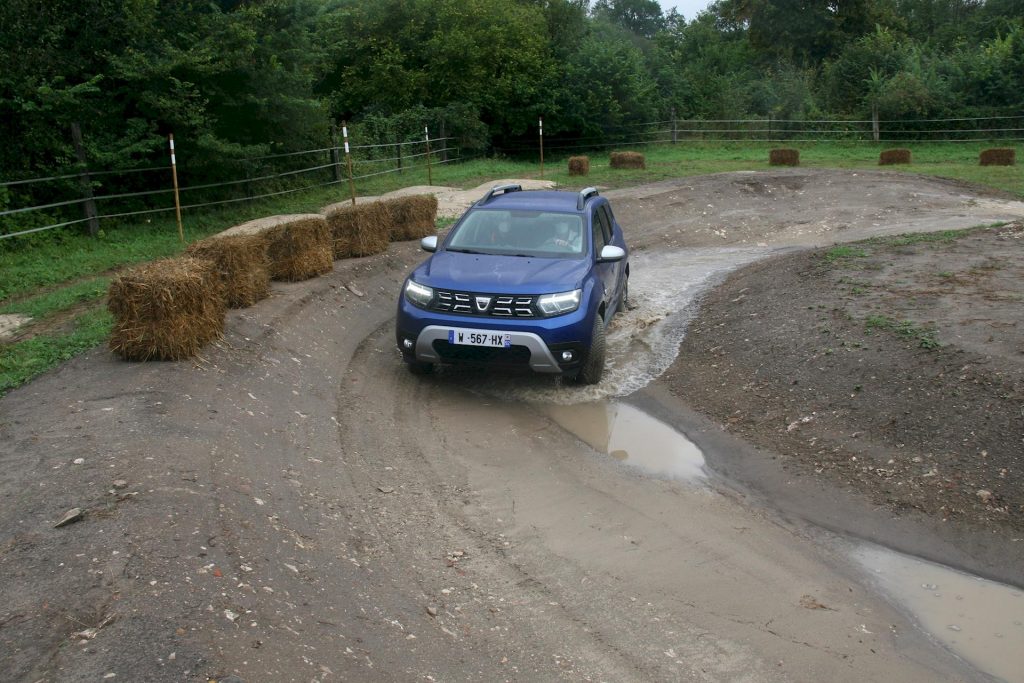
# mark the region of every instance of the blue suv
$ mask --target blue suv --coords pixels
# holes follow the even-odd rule
[[[434,254],[412,272],[399,295],[396,328],[397,345],[412,373],[428,373],[439,363],[529,368],[536,372],[560,374],[586,384],[597,383],[602,377],[605,360],[605,328],[611,317],[624,307],[628,293],[629,262],[627,246],[607,200],[591,187],[578,193],[559,191],[523,191],[519,184],[494,187],[459,219],[439,246],[437,236],[423,238],[421,247]]]

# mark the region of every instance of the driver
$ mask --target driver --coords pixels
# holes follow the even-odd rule
[[[577,250],[579,247],[579,231],[573,228],[568,221],[559,221],[555,226],[555,232],[552,241],[554,245],[563,248]]]

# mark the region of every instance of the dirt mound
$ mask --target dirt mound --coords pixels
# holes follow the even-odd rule
[[[896,511],[911,508],[941,520],[952,519],[991,529],[1024,530],[1024,331],[1018,314],[1024,295],[1024,228],[1018,223],[998,228],[878,239],[773,258],[745,268],[707,296],[684,341],[673,370],[672,390],[743,438],[783,456],[788,470],[860,491]]]

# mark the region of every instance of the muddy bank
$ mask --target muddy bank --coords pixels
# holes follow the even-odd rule
[[[1024,300],[1024,230],[1020,222],[1000,228],[905,238],[887,238],[778,256],[741,269],[705,296],[681,346],[680,354],[664,380],[670,391],[729,431],[779,459],[786,473],[805,485],[820,482],[856,493],[868,504],[958,530],[964,539],[983,534],[991,545],[1005,544],[1007,556],[1019,556],[1024,520],[1024,335],[1020,314]]]

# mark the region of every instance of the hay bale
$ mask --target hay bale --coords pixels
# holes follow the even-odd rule
[[[644,169],[646,168],[644,155],[640,153],[627,151],[628,152],[612,152],[610,155],[610,164],[611,168],[624,169]]]
[[[270,295],[270,278],[268,248],[269,244],[263,235],[233,235],[224,237],[213,237],[191,244],[185,252],[190,256],[206,259],[213,262],[220,277],[227,306],[231,308],[242,308],[250,306]]]
[[[1015,148],[991,148],[981,151],[979,158],[979,162],[981,166],[999,165],[1004,166],[1010,166],[1015,165]]]
[[[589,156],[571,156],[568,161],[568,172],[570,176],[585,176],[589,174],[590,164]]]
[[[219,234],[219,238],[236,235],[261,235],[267,240],[270,265],[270,276],[272,280],[300,281],[329,272],[333,269],[330,234],[325,218],[319,214],[296,214],[261,218],[234,227]]]
[[[786,148],[770,149],[769,156],[769,164],[773,166],[799,166],[799,150]]]
[[[178,360],[194,356],[203,345],[220,337],[223,332],[226,307],[220,277],[213,261],[188,257],[178,257],[136,266],[124,272],[111,282],[108,294],[108,308],[115,318],[109,344],[111,350],[129,360]]]
[[[335,259],[373,255],[386,251],[391,237],[392,217],[383,202],[375,201],[353,205],[345,203],[333,205],[325,209],[327,222],[333,245],[333,254]]]
[[[388,212],[390,217],[390,241],[396,241],[413,240],[436,234],[436,219],[438,207],[438,201],[436,196],[432,194],[422,194],[393,198],[383,202],[385,208]]]
[[[879,165],[887,165],[908,164],[912,163],[912,154],[910,149],[902,148],[884,150],[880,153],[879,160]]]

